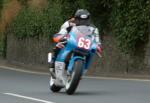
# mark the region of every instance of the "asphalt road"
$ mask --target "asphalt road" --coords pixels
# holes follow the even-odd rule
[[[48,75],[44,75],[32,74],[20,72],[15,71],[7,70],[0,68],[0,103],[150,103],[150,81],[132,80],[109,79],[85,79],[87,78],[82,79],[77,90],[75,94],[70,96],[65,93],[64,89],[59,93],[53,93],[49,90],[49,86],[48,83],[49,79]]]

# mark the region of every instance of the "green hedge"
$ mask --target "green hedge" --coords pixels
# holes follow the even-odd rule
[[[3,6],[3,0],[0,0],[0,16],[1,18],[1,13]]]
[[[26,7],[21,11],[21,12],[16,18],[10,27],[11,28],[13,29],[14,33],[18,38],[22,38],[22,39],[26,37],[39,37],[39,35],[44,35],[42,36],[48,35],[52,35],[58,31],[60,26],[63,22],[63,19],[61,13],[61,4],[60,4],[49,2],[49,6],[43,10],[34,10],[30,8]]]
[[[26,6],[27,5],[27,1],[29,0],[16,0],[19,1],[22,5]]]
[[[113,4],[112,4],[111,20],[112,25],[114,33],[115,34],[116,34],[117,41],[119,46],[121,50],[127,53],[130,53],[137,50],[135,49],[138,48],[139,44],[143,44],[146,40],[147,42],[147,38],[146,38],[149,32],[148,30],[150,22],[150,1],[148,0],[129,0],[131,1],[125,0],[117,0],[119,1],[114,0]]]

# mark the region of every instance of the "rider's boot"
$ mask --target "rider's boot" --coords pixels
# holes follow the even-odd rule
[[[56,78],[54,66],[54,62],[51,62],[50,65],[49,69],[50,73],[53,78]]]
[[[65,75],[64,74],[65,70],[64,72],[65,68],[65,63],[64,62],[56,61],[55,64],[56,80],[56,85],[60,85],[58,86],[64,87],[65,83]]]
[[[49,69],[51,76],[55,79],[56,79],[55,70],[55,58],[56,57],[52,56],[52,59],[50,63],[49,64]]]
[[[51,73],[52,77],[56,79],[55,68],[55,61],[57,56],[60,49],[55,47],[54,49],[53,47],[53,53],[51,54],[52,58],[49,66],[50,75]]]

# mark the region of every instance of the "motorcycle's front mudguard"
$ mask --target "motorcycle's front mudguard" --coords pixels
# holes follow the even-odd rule
[[[75,56],[74,58],[73,56],[69,62],[68,69],[67,67],[67,72],[72,73],[74,64],[75,64],[75,61],[80,60],[85,61],[85,59],[83,57],[79,56]],[[85,66],[85,62],[83,65],[82,71],[83,73]]]

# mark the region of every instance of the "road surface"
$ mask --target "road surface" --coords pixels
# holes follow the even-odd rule
[[[49,89],[49,83],[48,85],[49,80],[49,76],[47,75],[43,75],[27,73],[8,70],[1,68],[0,69],[0,103],[150,103],[150,81],[135,80],[131,80],[111,79],[89,79],[85,78],[81,81],[77,90],[74,95],[70,95],[72,96],[66,94],[64,89],[59,93],[52,93]]]

